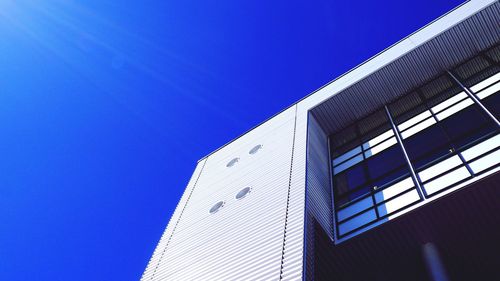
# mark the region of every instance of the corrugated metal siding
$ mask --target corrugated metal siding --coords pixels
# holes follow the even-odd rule
[[[282,280],[301,280],[303,274],[304,232],[305,193],[306,151],[307,127],[307,114],[299,114],[297,109],[295,140],[294,145],[293,163],[291,172],[289,202],[287,220],[286,236],[284,241],[283,256],[282,271],[280,276]]]
[[[334,236],[333,231],[332,192],[330,183],[329,166],[328,141],[327,136],[317,122],[312,114],[309,119],[307,158],[307,190],[308,210],[322,227],[332,240]]]
[[[498,1],[478,13],[407,53],[360,81],[337,93],[330,99],[312,110],[318,121],[328,134],[335,132],[368,114],[374,110],[399,97],[441,73],[472,57],[482,50],[489,48],[500,42],[500,4]]]
[[[290,183],[292,151],[295,122],[295,107],[284,112],[206,159],[206,164],[173,234],[154,275],[145,275],[143,280],[276,280],[280,277],[283,252],[284,231],[287,207],[291,217],[296,217],[296,202],[300,195],[293,191],[288,198]],[[300,247],[294,247],[297,234],[303,224],[300,220],[290,218],[287,224],[286,263],[293,263],[293,252],[302,252]],[[236,192],[247,186],[252,187],[251,193],[241,200],[235,200]],[[225,205],[216,213],[210,215],[209,210],[217,201],[225,201]],[[264,147],[256,154],[250,155],[248,150],[261,143]],[[225,165],[235,157],[240,157],[239,163],[229,168]],[[298,206],[301,213],[304,206]]]
[[[177,225],[181,218],[186,205],[190,197],[203,170],[206,160],[204,159],[198,163],[188,184],[168,224],[166,229],[163,234],[141,278],[141,280],[152,280],[158,268],[159,263],[162,259]]]

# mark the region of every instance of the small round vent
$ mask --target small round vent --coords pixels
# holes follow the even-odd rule
[[[209,212],[212,213],[212,214],[217,212],[218,210],[224,206],[224,201],[220,201],[218,202],[211,208]]]
[[[246,187],[244,188],[237,193],[235,197],[237,199],[241,199],[248,195],[249,192],[250,194],[251,189],[250,187]]]
[[[252,155],[257,153],[260,149],[262,149],[263,146],[260,144],[258,145],[257,145],[250,150],[249,153],[250,154]]]
[[[233,159],[226,164],[226,167],[231,167],[235,165],[235,164],[239,162],[239,158],[235,158]]]

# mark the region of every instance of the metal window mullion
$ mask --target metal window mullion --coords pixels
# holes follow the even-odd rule
[[[411,177],[415,185],[417,191],[421,199],[423,199],[426,194],[420,183],[421,182],[410,160],[406,150],[402,141],[402,138],[399,131],[394,122],[390,112],[386,104],[384,107],[387,116],[389,120],[393,131],[399,145],[402,151],[409,169],[410,171]]]
[[[444,132],[448,140],[448,144],[452,146],[450,153],[451,152],[455,152],[456,154],[461,160],[471,175],[473,176],[475,175],[473,171],[466,160],[465,160],[460,151],[456,151],[459,149],[451,137],[448,131],[436,116],[434,112],[431,107],[429,107],[428,103],[423,94],[419,89],[417,93],[422,100],[423,103],[426,109],[430,112],[432,117],[436,122],[437,126]]]
[[[338,224],[337,208],[336,201],[335,203],[336,198],[334,184],[334,179],[333,179],[335,175],[333,172],[333,162],[331,151],[330,140],[330,136],[327,135],[327,146],[328,154],[329,170],[330,174],[328,178],[329,178],[330,189],[331,193],[331,199],[330,197],[332,207],[331,212],[332,234],[334,238],[334,240],[338,238],[339,230]]]
[[[472,176],[474,177],[475,175],[474,171],[472,169],[469,164],[469,162],[467,162],[461,153],[461,151],[459,151],[458,150],[457,155],[464,164],[464,165],[468,171],[471,175]]]
[[[497,124],[497,128],[500,128],[500,123],[496,118],[482,103],[473,91],[464,85],[451,71],[447,71],[448,74],[455,82],[473,101],[473,102],[477,104],[485,114]],[[457,154],[465,164],[465,166],[469,172],[472,176],[475,176],[475,174],[469,165],[469,161],[468,163],[464,158],[461,153],[461,151],[457,152]],[[489,59],[487,58],[489,58],[486,54],[482,54],[483,58]],[[491,64],[491,60],[488,60],[490,64]]]
[[[496,124],[499,129],[500,127],[500,123],[497,119],[480,101],[477,97],[474,92],[473,92],[460,81],[451,71],[447,71],[448,74],[455,82],[471,99],[475,103],[482,109],[484,113],[490,117]]]
[[[359,123],[357,123],[356,126],[356,130],[357,136],[361,144],[361,148],[363,160],[362,162],[365,162],[363,165],[363,169],[365,174],[366,179],[368,179],[368,183],[372,183],[373,182],[369,172],[368,169],[366,162],[366,158],[364,144],[362,140],[362,136],[359,127]],[[370,187],[370,195],[376,214],[377,219],[381,218],[380,217],[376,203],[374,195],[374,186]]]

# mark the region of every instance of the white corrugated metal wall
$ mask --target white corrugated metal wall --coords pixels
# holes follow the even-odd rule
[[[142,280],[151,280],[158,269],[159,262],[162,258],[169,243],[171,237],[179,221],[187,203],[197,182],[205,164],[206,159],[202,159],[204,160],[199,161],[182,197],[181,198],[158,244],[151,258],[141,279]]]
[[[294,155],[293,148],[297,143],[294,138],[296,127],[296,108],[292,107],[201,161],[184,195],[141,280],[255,280],[302,279],[302,251],[305,154],[301,153]],[[235,199],[236,193],[247,186],[251,187],[251,192],[242,199]],[[224,205],[217,213],[210,214],[209,210],[217,201],[225,201]],[[239,161],[233,167],[226,167],[227,162],[237,157]],[[305,151],[305,136],[295,150]],[[250,149],[260,144],[262,148],[255,154],[249,154]],[[305,122],[300,130],[305,133]]]
[[[297,104],[296,109],[296,118],[294,150],[290,182],[289,204],[288,205],[286,235],[284,241],[282,272],[280,279],[285,280],[301,280],[303,272],[304,236],[305,193],[306,154],[307,115]]]

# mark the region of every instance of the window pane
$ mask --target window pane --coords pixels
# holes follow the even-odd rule
[[[361,145],[360,144],[358,139],[356,126],[352,125],[334,135],[334,136],[330,137],[330,142],[332,155],[332,159],[337,157],[343,154],[357,146]]]
[[[424,187],[428,195],[430,195],[439,191],[466,178],[470,176],[470,174],[466,168],[464,167],[463,167],[435,179],[424,185]]]
[[[356,214],[373,206],[373,203],[372,198],[368,197],[368,198],[360,200],[354,204],[343,209],[338,211],[338,213],[337,213],[339,221],[343,220],[352,216]]]
[[[500,80],[500,72],[499,72],[480,82],[469,88],[472,90],[472,91],[477,93],[478,92],[486,88]]]
[[[462,92],[440,103],[433,107],[432,106],[432,110],[434,113],[438,113],[467,98],[467,94],[464,92]]]
[[[365,169],[364,165],[362,164],[354,167],[334,177],[334,188],[336,192],[340,195],[344,194],[349,191],[353,190],[359,187],[367,182],[367,180],[364,169]]]
[[[420,196],[416,190],[412,190],[398,197],[394,198],[390,200],[384,204],[378,206],[379,215],[384,216],[392,213],[407,206],[420,200]]]
[[[435,124],[436,122],[434,118],[432,117],[429,118],[408,129],[402,132],[401,135],[402,138],[405,139],[413,135],[418,133],[426,128],[431,126]]]
[[[417,169],[423,165],[450,153],[450,146],[446,135],[437,124],[432,126],[408,138],[403,141],[407,152],[416,169]]]
[[[364,143],[363,146],[364,149],[367,150],[372,147],[375,146],[381,142],[385,140],[394,135],[392,129],[390,129],[388,130],[376,137]]]
[[[345,234],[374,220],[377,218],[376,215],[375,211],[372,209],[349,220],[340,224],[339,225],[339,234],[341,235]]]
[[[440,122],[442,127],[445,129],[451,140],[455,145],[457,150],[458,149],[470,142],[478,139],[495,130],[495,125],[485,114],[480,111],[481,110],[477,105],[473,105],[451,116]]]
[[[462,164],[464,164],[463,163],[459,157],[460,156],[453,156],[432,166],[418,173],[421,181],[424,182],[443,173],[452,169]]]
[[[367,160],[367,164],[370,176],[370,178],[375,179],[379,178],[383,176],[401,166],[405,166],[405,161],[403,155],[399,146],[393,146],[388,149],[372,157]]]
[[[390,186],[375,194],[375,199],[377,203],[379,203],[387,199],[397,195],[409,189],[414,187],[414,184],[412,179],[408,177]]]
[[[428,107],[432,108],[437,105],[456,95],[462,91],[450,78],[446,73],[444,75],[426,84],[420,88],[422,95],[425,99]]]
[[[365,151],[365,157],[367,158],[379,153],[392,146],[398,143],[395,137],[391,137],[391,138]]]
[[[378,179],[376,179],[371,182],[373,187],[381,188],[385,188],[385,187],[394,183],[399,179],[401,179],[405,176],[409,176],[409,172],[408,168],[405,163],[405,166],[401,166],[394,170],[386,174]]]
[[[487,94],[489,94],[489,92],[485,92],[491,90],[496,92],[493,94],[488,95],[487,97],[482,100],[483,105],[498,119],[500,119],[500,82],[493,86],[495,86],[495,88],[489,88],[480,93]]]
[[[436,114],[437,119],[440,121],[445,119],[470,106],[474,104],[474,102],[469,98],[467,98],[442,111]]]
[[[363,156],[361,155],[359,155],[355,157],[350,159],[335,167],[334,168],[334,174],[338,174],[347,169],[362,161],[363,160]]]
[[[428,118],[431,117],[431,112],[428,110],[425,111],[417,115],[402,123],[398,126],[399,131],[403,131]]]
[[[486,169],[498,164],[500,161],[500,150],[496,150],[496,151],[486,155],[479,159],[474,161],[470,164],[470,166],[474,173],[478,173],[483,171]]]
[[[394,147],[400,149],[396,144],[396,140],[384,109],[380,109],[329,138],[332,152],[333,174],[333,188],[335,192],[335,202],[337,207],[371,193],[374,180],[380,180],[380,178],[386,176],[395,167],[384,164],[385,163],[395,164],[399,161],[392,161],[388,158],[397,156],[385,151],[399,151],[390,148]],[[390,169],[386,171],[383,170],[378,174],[379,178],[370,177],[368,171],[368,161],[362,157],[374,158],[370,163],[377,163]],[[365,149],[364,154],[361,151],[361,143]],[[402,157],[401,150],[398,157]]]
[[[497,82],[497,83],[479,92],[477,92],[477,96],[479,99],[483,99],[499,92],[500,90],[500,82]]]
[[[361,147],[357,147],[341,155],[333,160],[333,164],[334,166],[337,165],[350,158],[357,154],[361,153]]]
[[[346,204],[350,204],[353,201],[363,196],[365,196],[371,192],[371,188],[367,186],[360,188],[341,195],[337,194],[335,196],[336,208],[342,207],[342,206]],[[371,197],[369,197],[370,199],[371,201]]]
[[[360,197],[369,193],[370,193],[371,189],[370,187],[365,187],[358,190],[356,190],[352,192],[348,195],[349,200],[352,201]]]
[[[473,159],[489,151],[498,147],[500,147],[500,135],[497,134],[497,135],[478,144],[470,148],[469,148],[461,153],[466,161],[472,160]]]

